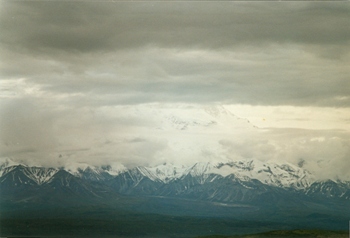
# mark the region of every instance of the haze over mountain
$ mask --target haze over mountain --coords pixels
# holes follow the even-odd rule
[[[23,119],[14,115],[13,120],[8,119],[8,126],[4,130],[23,128],[16,137],[8,135],[4,148],[3,155],[8,154],[12,160],[35,166],[74,167],[74,163],[86,163],[99,166],[103,165],[116,166],[122,165],[127,167],[142,166],[155,166],[166,162],[181,165],[188,165],[197,162],[215,162],[242,160],[253,160],[281,162],[287,162],[307,169],[320,179],[350,179],[347,171],[348,161],[347,132],[343,131],[267,128],[258,127],[247,119],[239,117],[233,113],[229,106],[208,106],[189,104],[146,104],[129,106],[113,106],[113,114],[106,108],[99,109],[100,115],[106,116],[103,120],[98,118],[91,122],[95,126],[87,125],[83,114],[81,122],[76,122],[74,129],[69,123],[71,131],[59,130],[55,127],[62,123],[53,119],[51,131],[40,127],[40,120],[35,122],[23,115]],[[28,106],[24,111],[35,108]],[[41,118],[40,112],[36,117]]]

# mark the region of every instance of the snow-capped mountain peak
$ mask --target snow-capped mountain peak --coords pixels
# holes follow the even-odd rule
[[[180,178],[185,173],[186,169],[186,167],[184,166],[176,166],[170,163],[166,163],[162,164],[152,168],[147,168],[147,169],[152,176],[152,177],[160,180],[161,181],[166,183],[172,180]]]
[[[103,170],[112,176],[116,176],[123,172],[124,172],[128,169],[125,166],[119,163],[113,163],[110,165],[105,165],[101,166],[102,171]]]
[[[186,171],[186,175],[189,174],[193,176],[202,176],[202,175],[211,173],[214,167],[215,167],[212,163],[208,162],[197,162]]]
[[[0,157],[0,177],[10,171],[15,168],[15,166],[21,165],[21,163],[16,162],[11,159],[6,157],[2,157],[1,159]]]
[[[5,157],[1,157],[0,160],[0,167],[7,167],[22,164],[17,162],[16,162],[11,159],[12,158]]]
[[[113,164],[114,165],[100,166],[95,166],[85,163],[71,163],[64,167],[64,170],[77,177],[84,178],[95,181],[106,180],[118,175],[119,174],[126,171],[126,167],[123,166],[118,164],[119,165]]]
[[[165,183],[168,183],[174,180],[185,178],[187,176],[191,176],[201,183],[203,183],[210,177],[212,179],[222,177],[233,176],[242,181],[247,181],[253,179],[258,180],[264,184],[284,188],[303,189],[311,185],[315,180],[309,172],[301,168],[287,163],[279,164],[272,162],[262,162],[258,160],[243,160],[241,161],[228,161],[219,163],[199,162],[189,166],[180,166],[169,163],[165,163],[154,167],[149,167],[139,166],[129,170],[122,170],[119,174],[127,172],[137,180],[139,181],[142,176],[154,181]],[[106,172],[98,168],[81,170],[74,174],[81,177],[84,173],[89,172],[91,177],[93,173],[98,174]]]
[[[314,178],[308,171],[288,163],[264,162],[257,160],[240,160],[238,161],[227,161],[218,163],[198,162],[189,166],[180,166],[169,163],[165,163],[152,167],[142,167],[144,166],[135,167],[132,173],[136,173],[151,180],[166,183],[189,176],[194,177],[203,184],[211,174],[216,176],[210,179],[222,177],[223,178],[232,175],[237,179],[244,181],[251,179],[259,180],[263,184],[284,188],[305,189],[315,182]],[[115,164],[104,166],[95,166],[85,163],[71,163],[62,168],[74,176],[95,181],[100,181],[107,180],[129,171],[126,167],[120,164]],[[30,167],[23,165],[26,169],[23,170],[26,176],[30,178],[38,184],[44,183],[58,171],[58,169],[38,167]],[[0,169],[1,176],[2,176],[19,166],[19,164],[7,158],[1,160]]]
[[[211,171],[225,177],[233,173],[237,177],[243,179],[247,177],[252,179],[256,179],[265,184],[271,185],[279,187],[291,187],[297,189],[301,189],[306,187],[310,185],[314,180],[313,176],[307,171],[303,169],[287,163],[279,164],[272,162],[262,162],[258,160],[247,160],[243,161],[232,161],[225,163],[220,163]]]

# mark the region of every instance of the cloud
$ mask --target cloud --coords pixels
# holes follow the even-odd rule
[[[348,107],[350,102],[346,88],[350,87],[348,79],[350,74],[347,66],[350,59],[349,51],[348,6],[343,3],[285,3],[279,6],[274,3],[205,2],[201,3],[187,2],[130,3],[122,2],[59,2],[37,2],[33,3],[19,2],[7,2],[3,4],[0,21],[1,35],[1,56],[5,59],[1,66],[2,78],[9,79],[23,78],[45,93],[55,94],[57,98],[61,94],[79,94],[87,104],[103,105],[118,104],[136,104],[142,102],[186,102],[207,103],[218,102],[263,105],[303,105]]]
[[[239,119],[224,107],[218,107],[212,106],[210,111],[207,106],[191,104],[154,104],[111,106],[100,108],[54,108],[44,107],[43,102],[32,100],[14,100],[1,112],[3,115],[0,126],[1,134],[1,156],[15,159],[31,165],[60,166],[74,162],[81,162],[97,165],[104,165],[118,162],[130,167],[141,165],[155,165],[166,162],[178,164],[190,164],[197,162],[256,159],[263,161],[272,161],[280,163],[288,162],[311,171],[319,178],[348,178],[347,168],[349,167],[348,157],[350,150],[350,137],[348,131],[340,130],[319,130],[283,128],[259,129],[246,120]]]
[[[350,105],[349,36],[349,5],[343,2],[330,3],[288,2],[281,4],[262,2],[95,2],[5,1],[0,9],[0,72],[1,85],[0,94],[1,125],[0,146],[1,155],[15,157],[24,161],[46,165],[61,165],[71,162],[88,162],[96,165],[123,162],[128,166],[170,162],[189,163],[195,161],[211,161],[231,158],[287,161],[314,171],[322,171],[331,168],[326,176],[345,176],[348,164],[345,159],[348,154],[348,109]],[[229,104],[236,115],[248,119],[260,129],[243,120],[217,122],[218,118],[207,120],[208,115],[197,108]]]
[[[228,52],[203,50],[187,51],[179,51],[172,49],[147,48],[142,50],[119,53],[112,52],[101,55],[94,55],[83,57],[79,60],[77,56],[73,56],[71,61],[31,61],[30,58],[17,62],[17,66],[22,69],[32,65],[31,70],[16,76],[25,78],[26,87],[36,89],[34,97],[51,97],[57,100],[69,100],[71,104],[77,103],[79,107],[83,103],[89,106],[96,106],[126,104],[136,104],[144,102],[184,102],[207,103],[219,102],[227,104],[232,103],[264,105],[327,106],[348,107],[350,100],[347,95],[349,69],[343,62],[329,62],[316,58],[308,53],[300,54],[298,47],[290,47],[274,52],[274,47],[269,47],[259,54],[257,48],[246,49],[242,51]]]
[[[42,160],[47,159],[47,155],[55,151],[58,142],[55,134],[53,122],[55,116],[48,111],[41,108],[36,107],[34,102],[29,99],[22,99],[20,100],[14,100],[1,110],[0,130],[1,128],[0,138],[1,142],[0,146],[1,156],[14,156],[23,159],[27,159],[29,153],[33,157],[32,160]]]
[[[37,2],[33,3],[19,2],[6,2],[3,7],[2,22],[6,31],[2,38],[9,45],[13,38],[17,40],[12,44],[19,44],[35,51],[39,49],[85,52],[93,52],[97,50],[105,50],[141,47],[148,45],[158,45],[162,47],[179,48],[185,47],[222,48],[249,43],[256,44],[275,42],[290,42],[318,44],[343,44],[347,43],[349,36],[347,25],[348,21],[347,17],[349,9],[346,3],[323,3],[319,4],[305,3],[285,3],[280,5],[273,3],[259,3],[205,2],[201,3],[185,2],[180,3],[176,2],[141,3],[113,2]]]
[[[270,129],[261,133],[256,133],[253,139],[249,138],[241,139],[230,139],[220,140],[219,143],[226,152],[225,153],[228,158],[234,160],[257,159],[263,161],[271,161],[281,163],[290,163],[308,170],[318,179],[340,179],[349,180],[349,175],[347,171],[350,165],[348,158],[350,150],[350,137],[349,133],[344,131],[324,130],[284,129]]]
[[[300,158],[297,164],[298,166],[298,167],[302,168],[304,166],[305,162],[305,160],[301,158]]]

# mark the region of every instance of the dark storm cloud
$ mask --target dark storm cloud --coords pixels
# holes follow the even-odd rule
[[[348,16],[350,11],[348,4],[340,2],[332,3],[315,3],[293,2],[284,3],[230,2],[74,2],[47,1],[43,2],[7,1],[2,3],[0,18],[1,41],[0,56],[2,60],[0,71],[2,79],[25,78],[27,84],[37,87],[40,92],[54,96],[65,94],[67,103],[90,106],[122,104],[134,104],[144,102],[216,102],[270,105],[307,105],[348,107],[350,103],[348,93],[350,72],[345,66],[349,61],[349,45],[350,33]]]
[[[87,52],[98,50],[116,50],[124,48],[142,47],[149,44],[166,47],[186,47],[224,48],[247,43],[253,44],[293,42],[315,44],[346,44],[350,36],[348,23],[349,5],[342,3],[320,3],[316,4],[306,3],[253,3],[221,2],[217,3],[209,2],[197,3],[193,2],[175,3],[168,2],[144,3],[138,2],[134,3],[88,2],[55,2],[7,2],[3,3],[1,18],[2,33],[2,42],[18,49],[24,47],[32,53],[48,53],[52,50]]]

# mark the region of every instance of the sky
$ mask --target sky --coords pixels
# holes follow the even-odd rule
[[[129,167],[138,165],[151,166],[166,162],[182,164],[204,161],[214,161],[254,159],[292,164],[310,170],[319,178],[350,179],[350,33],[350,6],[347,1],[326,2],[190,1],[20,1],[0,0],[0,156],[32,165],[51,166],[64,166],[71,163],[85,163],[100,165],[121,163]]]

